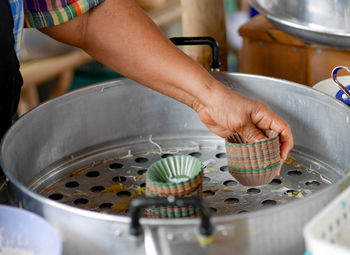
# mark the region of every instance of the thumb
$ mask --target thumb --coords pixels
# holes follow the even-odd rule
[[[278,172],[277,171],[276,176],[279,176],[280,174],[280,172],[285,161],[281,158],[280,166]]]
[[[249,123],[251,124],[246,125],[242,131],[241,133],[244,139],[245,138],[248,142],[249,143],[253,143],[262,140],[267,139],[267,138],[261,130],[256,127],[253,123]]]

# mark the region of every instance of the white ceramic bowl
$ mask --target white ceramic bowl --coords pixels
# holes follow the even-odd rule
[[[18,254],[29,255],[62,255],[62,246],[60,238],[51,225],[41,217],[29,211],[10,206],[0,205],[0,254],[9,254],[14,255]]]
[[[336,85],[332,78],[328,78],[328,79],[323,80],[315,84],[312,88],[324,93],[330,96],[335,98],[336,93],[340,90],[339,89],[337,85]],[[339,76],[337,77],[340,82],[345,86],[350,85],[350,75],[345,75],[347,76]]]

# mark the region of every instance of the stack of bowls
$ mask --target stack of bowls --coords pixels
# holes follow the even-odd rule
[[[203,172],[200,161],[192,156],[184,155],[178,155],[166,158],[165,158],[158,161],[151,165],[146,173],[146,196],[151,197],[167,197],[171,196],[176,197],[189,197],[193,196],[201,198],[202,194]],[[191,206],[156,206],[150,208],[148,211],[148,217],[167,218],[173,218],[194,217],[198,214],[197,209]]]
[[[280,150],[280,143],[278,133],[271,130],[264,130],[267,139],[254,143],[247,143],[239,134],[235,134],[227,138],[225,144],[229,170],[230,174],[239,182],[243,185],[250,186],[260,186],[269,183],[277,174],[278,176],[281,167]]]

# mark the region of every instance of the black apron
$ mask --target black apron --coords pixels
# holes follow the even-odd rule
[[[19,63],[14,48],[14,44],[15,42],[13,34],[13,28],[14,24],[10,5],[8,0],[0,0],[0,140],[11,125],[13,116],[16,112],[19,100],[21,86],[23,82],[19,69]],[[0,176],[1,174],[1,168],[0,170]]]

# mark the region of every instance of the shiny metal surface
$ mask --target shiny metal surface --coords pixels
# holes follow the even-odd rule
[[[118,80],[85,88],[63,96],[43,104],[17,121],[4,138],[1,149],[1,163],[10,181],[9,186],[12,201],[43,216],[53,224],[63,238],[65,254],[144,254],[153,250],[156,254],[233,254],[302,254],[304,249],[302,231],[305,222],[309,219],[349,184],[350,180],[348,173],[350,164],[348,153],[350,118],[350,109],[340,102],[310,88],[286,81],[258,76],[238,74],[216,73],[215,77],[233,90],[264,102],[291,124],[295,140],[295,153],[299,152],[313,160],[313,167],[316,171],[319,167],[334,173],[333,185],[328,185],[313,194],[300,199],[261,210],[232,215],[216,216],[212,218],[216,231],[213,243],[207,247],[200,246],[197,240],[198,219],[161,220],[143,218],[144,238],[133,239],[128,233],[129,217],[93,212],[77,208],[53,201],[29,189],[33,183],[44,183],[49,178],[60,179],[66,172],[55,170],[67,168],[78,161],[82,168],[92,162],[91,158],[100,153],[108,158],[127,156],[127,145],[134,146],[135,141],[140,142],[132,154],[144,153],[143,146],[151,133],[154,141],[161,143],[168,139],[191,143],[189,138],[208,143],[218,140],[199,120],[195,112],[180,103],[129,80]],[[117,154],[116,144],[123,145],[123,154]],[[336,176],[344,176],[340,180]]]
[[[213,216],[230,215],[254,211],[304,198],[341,179],[342,175],[337,173],[335,169],[324,163],[316,160],[301,152],[293,151],[284,166],[279,177],[275,178],[271,184],[258,187],[246,187],[238,183],[227,171],[227,163],[224,140],[216,137],[203,139],[192,137],[183,138],[179,137],[159,140],[150,142],[147,138],[142,141],[138,138],[124,146],[120,143],[111,146],[109,150],[100,147],[101,152],[84,159],[83,167],[78,160],[70,165],[63,168],[48,170],[51,174],[32,184],[29,188],[44,196],[68,205],[87,210],[120,215],[127,215],[129,201],[145,192],[145,172],[150,165],[164,157],[181,154],[188,154],[198,157],[200,161],[206,164],[203,188],[203,196],[209,205]],[[154,142],[162,149],[161,154]],[[58,179],[57,175],[64,175]]]
[[[323,45],[341,48],[349,50],[350,48],[350,2],[347,0],[325,0],[321,1],[307,0],[249,0],[250,4],[269,19],[273,23],[282,30],[305,41]]]
[[[335,83],[339,88],[340,89],[350,98],[350,93],[342,83],[337,79],[337,75],[339,70],[344,69],[350,73],[350,69],[347,67],[343,66],[339,66],[333,69],[331,74],[332,78]]]

